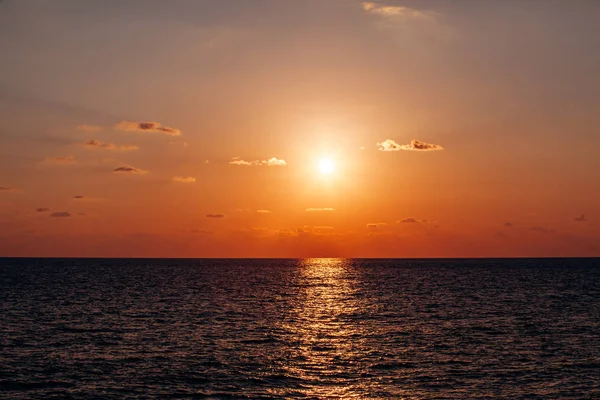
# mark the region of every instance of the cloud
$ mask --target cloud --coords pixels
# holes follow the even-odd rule
[[[554,229],[546,228],[547,227],[533,226],[535,227],[531,227],[530,230],[542,233],[548,234],[555,233],[555,231]]]
[[[80,195],[76,195],[72,198],[75,199],[84,199],[84,196]]]
[[[509,222],[505,222],[504,225],[506,227],[513,227],[514,225],[514,223]]]
[[[284,161],[285,160],[274,158],[276,157],[273,157],[266,161],[266,165],[271,166],[284,166],[288,164]],[[265,161],[262,161],[263,164],[265,164]]]
[[[210,213],[205,215],[206,218],[218,219],[225,218],[225,215],[221,213]]]
[[[188,177],[176,176],[171,179],[175,182],[182,183],[192,183],[196,182],[196,179],[193,177]]]
[[[53,212],[50,216],[50,217],[59,218],[63,218],[70,217],[70,213],[68,212]]]
[[[230,164],[235,165],[239,165],[248,166],[255,165],[251,162],[250,162],[233,158],[232,159],[229,163]]]
[[[580,217],[576,217],[574,220],[574,221],[579,222],[587,222],[588,220],[586,219],[584,214],[580,214],[582,215]]]
[[[73,156],[69,155],[70,156],[61,156],[49,158],[46,158],[46,162],[48,163],[62,165],[74,164],[76,161]]]
[[[51,209],[47,208],[43,207],[45,208],[38,208],[37,207],[36,212],[49,212],[50,210]]]
[[[125,151],[138,150],[140,147],[133,145],[128,145],[118,146],[112,143],[108,143],[102,142],[98,140],[93,139],[83,143],[85,147],[92,148],[97,148],[109,150],[118,150]]]
[[[405,218],[399,221],[396,222],[398,223],[419,223],[419,221],[414,218],[410,217],[409,218]]]
[[[369,229],[373,230],[388,226],[388,224],[386,223],[368,223],[367,225],[366,223],[366,228]]]
[[[89,147],[93,147],[109,149],[113,149],[117,146],[111,143],[104,143],[97,140],[92,139],[84,143],[85,146]]]
[[[129,166],[123,166],[117,168],[112,171],[115,173],[123,173],[140,174],[144,174],[148,173],[148,171],[136,168],[137,167]]]
[[[320,212],[333,211],[336,209],[332,208],[308,208],[304,211],[311,212]]]
[[[285,166],[288,164],[282,159],[278,159],[275,157],[266,160],[262,160],[248,161],[242,160],[238,157],[234,157],[230,160],[229,164],[235,165],[246,166]]]
[[[418,140],[412,140],[410,144],[401,145],[390,139],[386,139],[386,140],[380,143],[376,143],[380,151],[397,151],[401,150],[414,151],[426,151],[443,150],[443,147],[439,145],[422,142]]]
[[[377,6],[377,4],[373,2],[362,2],[363,10],[369,12],[376,8]]]
[[[430,20],[435,20],[435,14],[433,13],[422,11],[402,6],[395,6],[383,5],[372,2],[363,2],[362,7],[365,12],[380,16],[381,17],[411,19]]]
[[[160,123],[151,121],[144,121],[138,122],[125,120],[120,122],[115,125],[115,129],[124,131],[135,132],[149,132],[160,133],[172,136],[181,136],[181,131],[177,129],[169,127],[163,126]]]
[[[257,210],[257,213],[272,213],[272,211],[271,210],[259,209],[261,210]]]
[[[99,131],[103,129],[103,127],[95,125],[93,125],[81,124],[76,127],[77,130],[79,130],[87,132],[95,132]]]
[[[328,226],[317,226],[313,228],[313,232],[317,234],[320,234],[333,233],[334,229],[334,227]]]
[[[381,143],[377,143],[377,146],[379,146],[378,150],[383,151],[394,151],[401,150],[401,145],[400,145],[393,140],[389,139],[387,139]]]
[[[14,188],[9,186],[0,186],[0,191],[14,191]]]
[[[403,150],[422,151],[426,151],[443,150],[443,147],[439,145],[422,142],[418,140],[412,140],[410,144],[406,145],[402,145],[401,148]]]

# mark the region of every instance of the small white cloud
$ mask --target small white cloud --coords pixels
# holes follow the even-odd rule
[[[422,142],[418,140],[412,140],[410,144],[402,145],[398,144],[393,139],[387,139],[381,143],[377,143],[377,146],[379,146],[378,150],[383,151],[398,151],[402,150],[413,151],[428,151],[443,150],[443,147],[439,145]]]
[[[335,209],[333,208],[308,208],[304,211],[309,212],[326,212],[335,211]]]
[[[395,6],[379,4],[372,2],[363,2],[362,7],[365,12],[386,18],[393,18],[409,20],[411,19],[432,21],[435,20],[436,14],[431,12],[423,11],[403,6]]]
[[[285,166],[288,164],[282,159],[278,159],[275,157],[265,160],[246,161],[241,159],[238,157],[233,157],[228,164],[243,166]]]
[[[234,165],[248,166],[255,165],[251,162],[245,161],[244,160],[240,160],[237,158],[232,158],[232,160],[228,163]]]
[[[386,139],[386,140],[380,143],[377,143],[378,149],[378,150],[383,151],[396,151],[401,149],[401,145],[390,139]]]
[[[281,159],[278,159],[274,157],[266,161],[266,163],[269,166],[283,166],[287,165],[285,161]],[[264,165],[265,161],[262,162]]]

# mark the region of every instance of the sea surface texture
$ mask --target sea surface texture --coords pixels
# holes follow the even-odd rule
[[[0,399],[55,399],[198,398],[229,399],[350,398],[367,399],[600,399],[600,259],[452,260],[364,260],[342,259],[277,260],[184,260],[0,259]]]

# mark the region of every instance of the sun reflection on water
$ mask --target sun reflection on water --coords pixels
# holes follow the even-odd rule
[[[291,355],[288,373],[312,384],[303,386],[301,392],[305,395],[319,398],[328,397],[361,398],[368,392],[364,386],[364,379],[360,382],[349,376],[348,369],[356,367],[357,360],[365,349],[363,342],[365,334],[360,320],[364,307],[358,294],[358,272],[354,269],[350,260],[340,259],[307,259],[299,262],[298,268],[297,285],[299,292],[299,299],[294,305],[292,322],[284,327],[297,339]]]

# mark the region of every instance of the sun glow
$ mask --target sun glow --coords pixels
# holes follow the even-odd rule
[[[323,174],[329,174],[333,172],[335,167],[334,163],[329,159],[323,159],[321,160],[320,160],[318,165],[319,169],[319,171]]]

